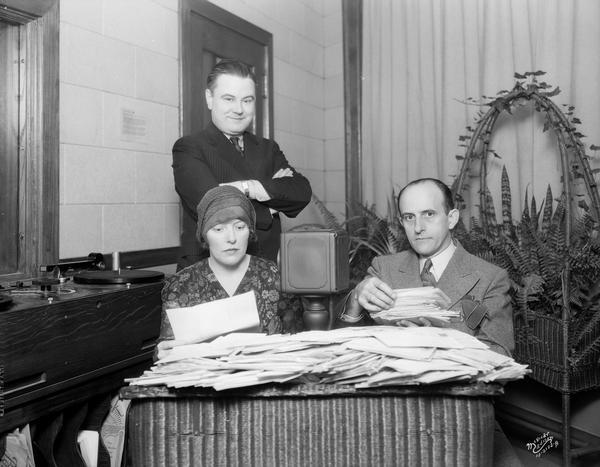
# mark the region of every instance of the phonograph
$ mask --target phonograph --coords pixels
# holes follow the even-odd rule
[[[96,291],[106,290],[106,286],[115,286],[115,290],[121,287],[131,288],[131,285],[161,282],[164,278],[164,273],[157,271],[141,269],[121,268],[119,262],[119,255],[116,251],[112,256],[111,268],[107,270],[104,255],[97,253],[90,253],[86,259],[41,266],[40,271],[41,275],[28,281],[17,281],[11,284],[0,285],[0,311],[10,309],[15,306],[22,307],[41,305],[44,301],[51,304],[57,301],[92,294]]]

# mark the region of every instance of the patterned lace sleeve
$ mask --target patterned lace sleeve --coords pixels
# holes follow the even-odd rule
[[[160,332],[158,342],[174,339],[174,334],[166,312],[167,308],[168,309],[180,306],[176,301],[176,297],[178,296],[179,280],[175,277],[171,277],[165,281],[165,283],[161,292],[162,306]]]
[[[268,334],[282,333],[282,325],[280,317],[278,313],[279,293],[279,273],[275,264],[269,261],[257,258],[255,265],[256,265],[254,286],[257,298],[262,331]]]

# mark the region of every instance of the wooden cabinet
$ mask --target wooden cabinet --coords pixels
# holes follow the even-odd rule
[[[4,371],[4,413],[0,412],[0,434],[48,414],[59,411],[70,405],[85,401],[96,395],[105,394],[120,387],[125,377],[136,376],[151,365],[155,342],[159,334],[161,309],[160,293],[162,282],[149,284],[125,286],[77,286],[75,292],[61,295],[60,299],[50,302],[38,298],[19,300],[8,310],[0,311],[0,363]]]

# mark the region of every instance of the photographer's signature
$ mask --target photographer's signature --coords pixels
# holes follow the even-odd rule
[[[550,449],[553,448],[558,447],[559,443],[557,439],[556,441],[553,436],[552,437],[548,431],[539,436],[532,442],[526,444],[527,449],[533,453],[537,457],[539,457]]]

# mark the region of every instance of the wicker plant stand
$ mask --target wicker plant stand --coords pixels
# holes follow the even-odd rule
[[[495,226],[495,219],[489,219],[491,201],[487,187],[487,162],[491,135],[497,119],[502,112],[510,110],[512,102],[524,99],[530,101],[538,112],[545,112],[548,125],[556,134],[561,163],[564,204],[566,212],[564,230],[567,246],[570,246],[574,219],[574,196],[572,187],[576,176],[584,180],[590,207],[590,214],[597,223],[600,218],[600,196],[582,144],[572,122],[550,98],[554,93],[545,91],[546,87],[537,85],[534,77],[533,85],[520,82],[509,92],[487,102],[489,109],[480,119],[470,138],[460,171],[451,189],[459,206],[464,206],[463,192],[468,182],[468,177],[476,177],[480,184],[478,213],[480,226],[488,234]],[[562,274],[562,310],[559,318],[526,309],[515,318],[515,360],[529,365],[532,371],[531,378],[561,393],[562,397],[562,442],[563,466],[570,467],[572,458],[600,451],[600,445],[574,449],[571,445],[571,395],[576,392],[600,387],[600,366],[597,355],[584,358],[574,358],[573,349],[572,314],[569,285],[571,276],[570,260],[566,257]],[[584,346],[600,339],[597,334],[585,338]],[[478,172],[473,174],[474,164],[478,162]]]

